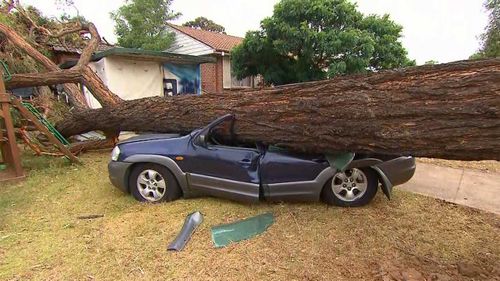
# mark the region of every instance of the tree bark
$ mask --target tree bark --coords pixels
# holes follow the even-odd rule
[[[18,88],[31,87],[47,85],[54,85],[68,83],[80,82],[82,78],[81,70],[73,70],[56,71],[41,73],[17,74],[13,74],[11,80],[5,82],[6,89],[12,90]]]
[[[295,151],[329,153],[344,151],[409,155],[425,157],[467,160],[500,160],[500,58],[480,61],[466,61],[434,66],[425,66],[365,75],[344,76],[330,80],[305,83],[265,90],[236,92],[229,94],[212,94],[200,96],[180,96],[169,98],[156,97],[122,102],[114,106],[96,110],[77,110],[56,126],[63,135],[68,136],[94,130],[176,132],[185,133],[205,125],[222,114],[232,113],[236,115],[235,129],[236,137],[243,142],[262,141],[268,144],[279,144]]]

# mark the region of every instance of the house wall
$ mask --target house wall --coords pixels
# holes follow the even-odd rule
[[[106,75],[105,68],[105,59],[101,59],[100,61],[94,62],[89,63],[88,65],[99,77],[103,82],[107,86],[108,82]],[[85,87],[83,87],[83,91],[86,101],[90,108],[100,108],[102,107],[100,103],[95,99],[90,91]]]
[[[232,86],[232,79],[231,64],[231,60],[229,56],[224,56],[223,59],[223,87],[224,89],[231,88]]]
[[[223,91],[223,60],[222,56],[216,56],[217,61],[216,63],[204,64],[201,65],[201,72],[202,90],[206,92],[212,93],[217,92],[219,93]]]
[[[119,95],[122,99],[127,100],[156,96],[163,96],[163,67],[161,63],[157,62],[132,60],[118,57],[105,57],[105,70],[108,83],[107,85],[110,90]]]
[[[171,47],[165,51],[169,52],[181,54],[193,55],[197,56],[201,55],[205,55],[214,53],[214,50],[209,46],[173,28],[167,27],[168,31],[175,33],[175,40]]]
[[[125,100],[130,100],[147,97],[158,96],[163,96],[163,66],[160,62],[141,61],[133,60],[117,57],[106,57],[97,62],[92,62],[89,65],[109,89],[121,98]],[[91,108],[100,108],[101,106],[98,101],[94,98],[88,90],[84,89],[85,96],[88,103]]]
[[[200,65],[187,65],[165,64],[158,62],[133,60],[114,56],[112,57],[106,57],[96,62],[89,63],[90,68],[96,73],[107,87],[121,98],[125,100],[130,100],[148,97],[165,95],[164,86],[164,79],[176,79],[178,94],[201,94],[200,83]],[[91,108],[101,108],[100,104],[84,86],[84,94],[87,102]]]
[[[229,56],[224,56],[223,59],[223,87],[224,89],[241,88],[250,88],[255,86],[256,84],[253,76],[250,76],[240,80],[236,79],[236,77],[232,75],[231,62],[231,57]]]

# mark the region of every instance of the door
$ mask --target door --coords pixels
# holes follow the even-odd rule
[[[321,155],[300,154],[290,153],[283,149],[272,148],[267,150],[263,157],[260,160],[260,166],[261,182],[264,192],[264,197],[271,201],[317,201],[320,195],[323,186],[326,180],[325,171],[330,167],[327,160]]]
[[[197,140],[193,141],[196,163],[190,167],[188,178],[191,187],[194,191],[201,192],[205,194],[235,200],[251,202],[258,201],[260,192],[259,167],[259,160],[261,155],[257,149],[233,146],[233,140],[223,136],[223,132],[232,126],[227,124],[224,121],[232,122],[231,117],[209,128],[194,138],[202,138]]]

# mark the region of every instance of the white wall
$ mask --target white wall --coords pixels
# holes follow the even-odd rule
[[[192,55],[197,56],[211,54],[215,51],[211,47],[183,33],[171,27],[167,27],[167,30],[175,33],[175,40],[171,47],[165,51],[180,54]]]
[[[92,62],[88,64],[91,69],[96,73],[106,86],[107,84],[107,79],[105,71],[105,59],[102,59],[96,62]],[[100,108],[102,107],[100,103],[95,99],[89,90],[85,87],[83,87],[84,93],[85,98],[90,108]]]
[[[163,96],[163,68],[161,63],[156,62],[132,60],[118,57],[105,57],[105,67],[106,77],[108,82],[107,85],[109,89],[125,100],[129,100],[147,97],[158,96]]]
[[[97,62],[92,62],[89,65],[103,81],[107,87],[121,98],[125,100],[129,100],[147,97],[158,96],[163,96],[163,68],[161,62],[140,61],[117,57],[106,57]],[[86,88],[84,92],[87,102],[91,108],[100,108],[101,106],[97,100],[93,97]]]

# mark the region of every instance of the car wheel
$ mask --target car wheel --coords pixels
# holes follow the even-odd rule
[[[148,202],[155,203],[165,201],[172,201],[181,197],[181,191],[177,182],[174,176],[166,167],[156,164],[151,164],[140,164],[134,167],[131,173],[129,180],[130,191],[136,200],[143,202]]]
[[[322,192],[322,198],[327,204],[345,207],[356,207],[366,205],[373,199],[376,194],[378,185],[378,179],[376,174],[371,168],[353,168],[342,172],[336,173],[325,185]]]

